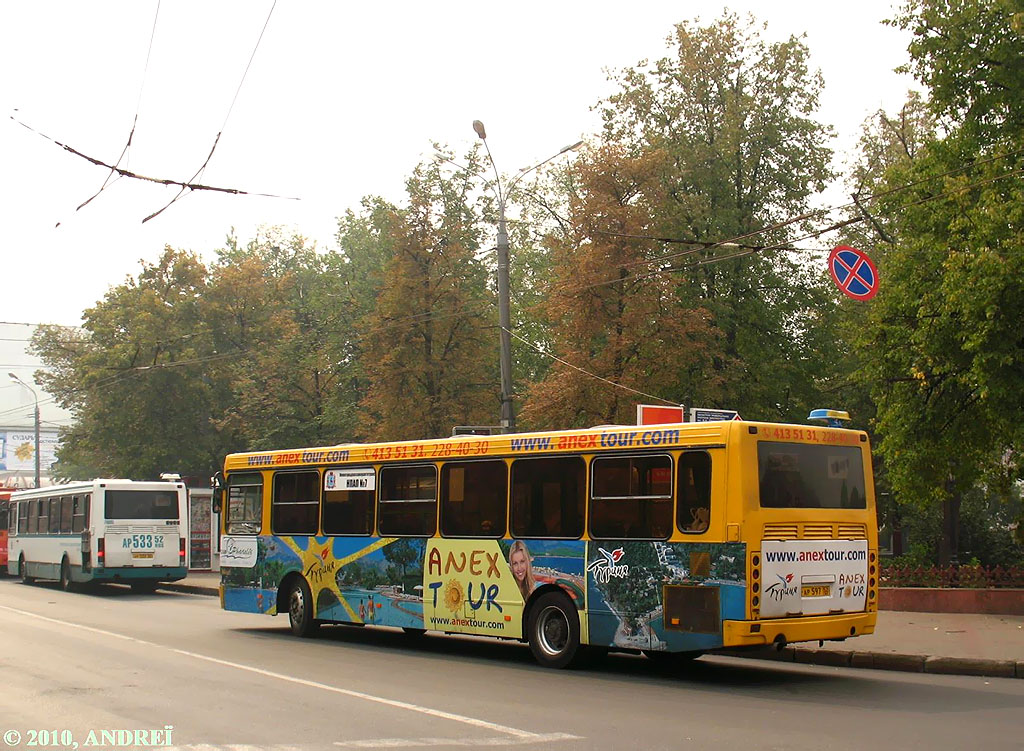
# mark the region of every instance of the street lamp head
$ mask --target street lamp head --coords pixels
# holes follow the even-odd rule
[[[578,148],[584,144],[584,140],[580,140],[575,143],[564,147],[559,151],[559,155],[567,152],[572,151]]]
[[[486,133],[484,125],[481,120],[474,120],[472,124],[473,128],[476,133],[481,139],[486,140]]]
[[[12,372],[8,373],[9,378],[13,381],[20,381],[20,380],[16,374]]]

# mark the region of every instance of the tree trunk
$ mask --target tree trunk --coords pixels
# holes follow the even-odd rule
[[[939,566],[958,565],[958,558],[960,510],[962,495],[959,491],[954,490],[954,481],[950,478],[947,482],[947,493],[942,505],[943,518],[942,523],[942,533],[939,543]]]

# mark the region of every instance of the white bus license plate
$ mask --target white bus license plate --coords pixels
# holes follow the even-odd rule
[[[132,559],[137,559],[141,560],[154,558],[156,548],[161,550],[164,546],[164,536],[159,534],[133,534],[124,538],[122,546],[130,550]]]

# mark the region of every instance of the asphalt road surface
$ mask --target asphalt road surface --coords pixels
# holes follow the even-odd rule
[[[64,593],[51,584],[27,585],[0,579],[0,749],[167,747],[203,751],[513,747],[559,751],[603,749],[858,749],[1021,749],[1024,744],[1024,680],[923,675],[784,664],[705,656],[684,673],[671,674],[642,657],[613,655],[599,667],[583,671],[551,671],[535,665],[527,647],[514,642],[429,635],[419,639],[391,629],[324,627],[316,640],[292,637],[285,618],[222,612],[215,598],[179,593],[136,594],[112,584],[87,593]]]

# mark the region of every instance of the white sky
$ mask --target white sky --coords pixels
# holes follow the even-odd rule
[[[227,113],[273,0],[226,2],[179,0],[161,4],[148,69],[146,60],[157,2],[13,2],[0,2],[0,238],[3,275],[0,321],[79,323],[81,312],[169,246],[195,250],[209,259],[233,226],[244,243],[264,224],[291,227],[331,249],[337,217],[372,193],[400,203],[405,178],[438,140],[463,152],[475,138],[470,123],[481,118],[500,171],[510,174],[599,129],[592,105],[613,90],[604,72],[666,55],[665,38],[679,20],[717,20],[726,4],[608,0],[496,3],[437,0],[433,2],[278,2],[233,109]],[[727,7],[767,23],[769,40],[806,32],[813,65],[823,70],[826,85],[820,117],[837,129],[836,150],[852,149],[864,118],[880,107],[897,110],[914,82],[891,71],[906,60],[907,35],[879,23],[894,14],[889,0],[867,0],[853,4],[733,0]],[[172,199],[176,189],[121,178],[81,212],[74,209],[101,186],[107,171],[58,148],[9,119],[11,115],[90,156],[113,164],[125,144],[143,87],[129,170],[150,176],[188,181],[207,156],[214,137],[228,119],[219,145],[201,181],[206,184],[302,198],[298,201],[193,192],[149,223],[140,221]]]

